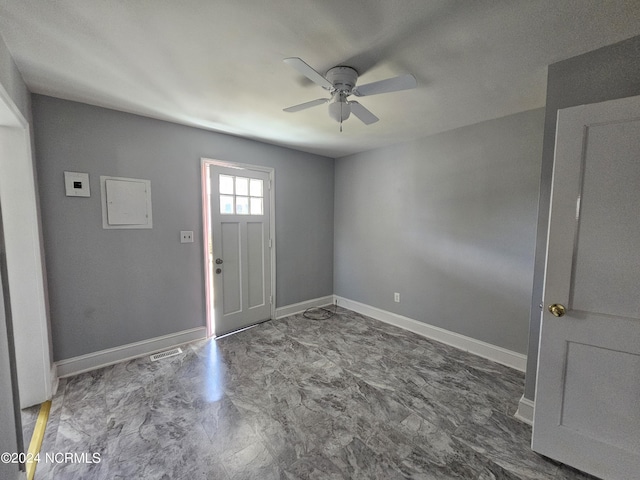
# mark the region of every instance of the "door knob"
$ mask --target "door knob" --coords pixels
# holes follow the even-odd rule
[[[548,307],[549,312],[556,317],[560,317],[564,316],[566,312],[566,308],[561,304],[553,304]]]
[[[217,268],[216,270],[216,274],[221,274],[222,270],[221,268]]]
[[[223,260],[221,258],[217,258],[215,261],[216,265],[217,263],[218,265],[223,263]]]

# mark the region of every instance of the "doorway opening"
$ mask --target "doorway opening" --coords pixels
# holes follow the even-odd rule
[[[207,337],[219,336],[254,323],[275,317],[275,203],[274,168],[201,158],[201,169],[203,228],[203,245],[205,284],[206,319]],[[223,189],[232,188],[231,193],[221,191],[221,180]],[[229,245],[237,245],[238,249],[229,249]],[[246,184],[246,194],[240,190]],[[227,173],[220,176],[221,170]]]

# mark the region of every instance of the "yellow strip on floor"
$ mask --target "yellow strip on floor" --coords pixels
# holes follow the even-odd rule
[[[33,480],[37,464],[33,460],[40,451],[51,407],[51,401],[46,401],[41,406],[29,446],[26,466],[27,480]]]

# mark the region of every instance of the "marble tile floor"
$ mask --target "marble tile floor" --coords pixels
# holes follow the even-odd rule
[[[40,405],[36,405],[21,410],[21,417],[23,436],[24,445],[26,450],[28,449],[38,416],[40,409]]]
[[[35,479],[155,479],[170,480],[213,479],[218,480],[247,479],[526,479],[583,480],[589,477],[537,455],[529,449],[531,428],[513,417],[524,386],[523,374],[514,370],[341,308],[328,320],[310,320],[298,315],[272,321],[221,339],[196,342],[185,346],[181,355],[152,363],[147,356],[62,380],[53,402],[40,456],[58,454],[57,460],[39,463]],[[78,453],[74,461],[62,461],[64,453]],[[99,454],[100,462],[95,462],[92,454]]]

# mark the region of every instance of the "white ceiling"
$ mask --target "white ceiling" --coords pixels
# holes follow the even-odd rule
[[[544,106],[547,65],[640,34],[640,0],[315,0],[0,0],[0,32],[31,91],[241,136],[324,155],[338,157]],[[360,84],[410,72],[418,81],[418,89],[357,99],[382,120],[367,127],[353,117],[345,122],[342,134],[323,105],[297,113],[283,113],[285,107],[326,96],[324,91],[282,62],[283,57],[299,56],[321,73],[336,65],[349,65],[360,72]]]

